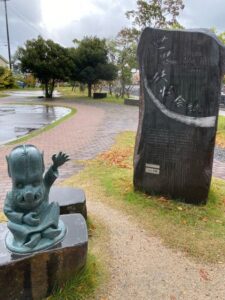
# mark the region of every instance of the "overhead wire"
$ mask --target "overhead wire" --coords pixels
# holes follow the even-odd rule
[[[34,30],[32,31],[34,31],[46,39],[52,38],[48,36],[50,35],[45,35],[47,34],[43,32],[41,28],[37,26],[33,23],[28,20],[20,11],[16,10],[10,5],[9,4],[9,8],[11,11],[12,12],[25,23],[29,26],[31,27],[29,28]],[[51,35],[53,35],[54,40],[57,40],[57,38],[54,33],[51,33]]]
[[[10,4],[8,7],[11,12],[12,12],[27,25],[28,25],[28,27],[40,35],[46,37],[46,35],[42,32],[43,31],[39,29],[41,28],[39,28],[34,24],[27,19],[22,13],[17,10],[17,12]]]
[[[24,23],[28,26],[28,28],[37,34],[40,35],[46,39],[50,38],[42,31],[40,27],[36,25],[27,19],[20,11],[16,10],[15,9],[10,3],[10,0],[8,3],[8,10],[9,10],[11,14],[13,14],[17,17]],[[7,46],[7,42],[1,42],[5,44],[1,46],[1,44],[0,43],[0,47],[4,47]],[[12,42],[10,43],[12,44],[18,47],[18,45]],[[56,39],[55,35],[52,33],[54,37],[54,39]],[[3,5],[3,1],[0,0],[0,1]]]

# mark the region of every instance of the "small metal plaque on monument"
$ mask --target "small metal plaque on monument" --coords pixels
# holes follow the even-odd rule
[[[139,43],[138,54],[141,79],[141,96],[139,125],[136,140],[134,160],[134,185],[136,189],[152,194],[166,195],[190,203],[199,204],[206,203],[211,180],[214,149],[221,88],[221,80],[224,73],[225,49],[222,43],[210,31],[198,30],[183,31],[173,30],[165,30],[146,28],[143,32]]]

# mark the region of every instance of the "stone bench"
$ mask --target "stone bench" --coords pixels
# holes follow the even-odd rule
[[[59,203],[60,209],[60,214],[65,214],[78,213],[82,214],[85,219],[87,219],[86,198],[85,194],[83,190],[78,188],[65,187],[61,187],[53,186],[50,191],[49,198],[49,202],[53,202],[54,201]]]
[[[104,92],[100,93],[95,92],[94,94],[93,92],[93,99],[99,99],[106,98],[107,97],[107,93],[102,93]]]
[[[9,252],[5,245],[5,237],[8,232],[6,223],[0,223],[0,229],[0,299],[9,300],[40,300],[50,295],[56,285],[60,287],[64,286],[67,280],[71,280],[86,263],[88,244],[88,236],[86,222],[84,218],[81,214],[60,215],[60,219],[63,221],[67,228],[67,232],[63,241],[48,249],[30,254],[22,255],[13,254]]]

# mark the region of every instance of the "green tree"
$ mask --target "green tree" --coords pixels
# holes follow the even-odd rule
[[[2,76],[4,74],[5,70],[5,68],[1,66],[0,67],[0,76]]]
[[[177,22],[177,17],[182,9],[184,8],[183,0],[137,0],[137,10],[126,11],[126,17],[132,20],[132,28],[123,28],[119,33],[116,39],[116,49],[118,60],[118,64],[120,77],[120,81],[122,90],[121,94],[124,96],[125,90],[125,86],[130,84],[132,74],[131,73],[132,68],[137,68],[136,56],[137,46],[141,31],[146,27],[165,28],[177,28],[181,29],[183,27]]]
[[[212,28],[211,31],[216,34],[219,40],[225,45],[225,32],[217,33],[219,32],[215,29],[217,28]],[[225,76],[223,76],[223,85],[225,85]]]
[[[82,41],[74,40],[77,47],[70,50],[73,58],[74,64],[74,69],[71,75],[71,80],[80,82],[88,85],[88,97],[92,97],[92,86],[102,80],[107,81],[114,80],[117,76],[117,69],[114,64],[109,62],[108,51],[105,39],[100,39],[96,37],[85,37]]]
[[[15,84],[15,80],[13,75],[10,69],[1,67],[0,70],[0,88],[12,88]]]
[[[224,45],[225,43],[225,32],[221,32],[221,33],[217,35],[220,40]]]
[[[142,30],[146,27],[163,28],[173,27],[174,28],[180,28],[182,27],[177,20],[181,10],[185,9],[184,8],[183,0],[137,0],[137,10],[131,10],[126,12],[126,17],[132,20],[132,28],[126,28],[126,35],[130,36],[134,41],[138,39]]]
[[[44,40],[40,35],[37,39],[29,40],[26,43],[24,48],[20,47],[17,52],[16,56],[20,63],[21,68],[22,72],[31,73],[44,85],[46,98],[52,98],[52,97],[56,82],[59,81],[66,80],[70,74],[72,66],[72,61],[68,51],[69,50],[65,48],[51,40]]]
[[[221,42],[225,45],[225,32],[220,32],[222,33],[217,34],[218,37]],[[225,76],[223,76],[223,83],[225,86]]]
[[[36,80],[34,76],[31,74],[27,74],[24,79],[24,81],[27,87],[29,87],[34,88],[36,84]]]
[[[127,88],[131,86],[132,82],[132,69],[136,69],[137,67],[136,50],[136,44],[130,36],[126,34],[128,32],[125,32],[121,31],[114,40],[110,40],[108,43],[109,53],[110,53],[110,57],[113,62],[117,66],[118,70],[118,76],[119,84],[120,88],[119,93],[122,98],[127,93]]]

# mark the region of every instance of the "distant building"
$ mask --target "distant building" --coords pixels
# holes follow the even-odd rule
[[[9,63],[4,57],[0,55],[0,66],[2,67],[6,67],[4,68],[9,67]]]

